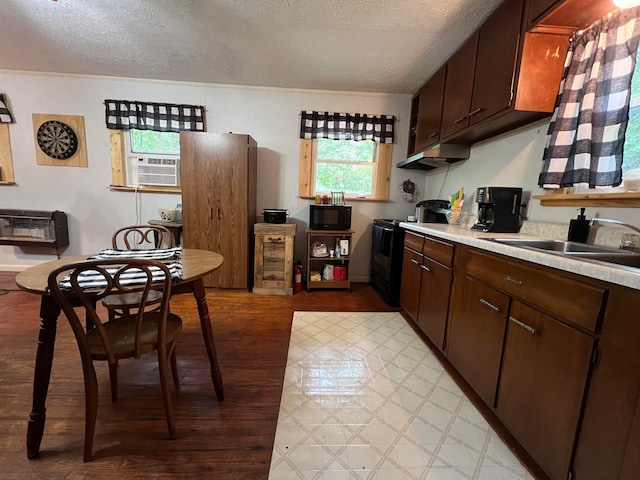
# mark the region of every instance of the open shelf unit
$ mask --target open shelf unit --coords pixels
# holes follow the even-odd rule
[[[350,270],[349,266],[351,250],[353,248],[352,239],[353,230],[309,230],[307,232],[307,253],[306,286],[308,292],[314,289],[351,289],[350,282]],[[325,280],[323,277],[323,272],[326,265],[338,266],[346,268],[345,280]],[[327,251],[334,250],[334,256],[314,256],[312,250],[312,246],[315,241],[326,244]],[[338,251],[336,247],[340,240],[345,240],[347,243],[347,254],[338,256],[335,252]],[[320,280],[316,279],[312,280],[313,273],[319,273]]]

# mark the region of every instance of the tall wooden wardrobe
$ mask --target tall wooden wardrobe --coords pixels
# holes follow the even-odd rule
[[[205,287],[251,289],[253,284],[254,246],[253,228],[256,219],[257,142],[247,134],[184,132],[180,132],[180,167],[182,198],[183,242],[185,248],[190,248],[216,251],[224,257],[224,262],[219,269],[204,278]]]

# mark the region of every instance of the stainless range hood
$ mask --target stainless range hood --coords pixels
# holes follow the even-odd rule
[[[398,162],[396,166],[400,168],[426,170],[430,170],[448,165],[469,158],[470,146],[461,144],[437,144],[402,161]]]

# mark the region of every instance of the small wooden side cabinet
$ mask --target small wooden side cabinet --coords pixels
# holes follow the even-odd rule
[[[281,224],[257,223],[254,227],[255,241],[254,282],[253,293],[265,295],[290,295],[294,292],[292,286],[293,272],[293,255],[296,224],[290,223]]]
[[[353,230],[309,230],[307,232],[307,262],[306,279],[307,291],[314,289],[351,289],[349,264],[353,247],[352,240]],[[324,274],[327,266],[331,268],[333,278],[326,278]],[[319,244],[322,248],[314,250],[314,246]]]
[[[13,245],[21,247],[43,247],[55,249],[57,256],[60,256],[60,248],[68,246],[69,242],[67,215],[61,211],[45,211],[0,209],[0,245]]]

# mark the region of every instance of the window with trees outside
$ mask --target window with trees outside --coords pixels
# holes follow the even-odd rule
[[[179,158],[180,154],[180,134],[176,132],[159,132],[151,130],[144,130],[133,129],[129,130],[110,130],[112,155],[112,188],[130,189],[134,188],[141,191],[155,191],[180,192]]]
[[[315,162],[315,194],[322,194],[334,191],[343,191],[346,195],[360,197],[369,197],[375,194],[374,190],[375,186],[374,180],[376,167],[375,156],[376,145],[372,140],[361,141],[318,139],[314,142],[315,152],[314,158]]]
[[[629,113],[629,119],[625,136],[624,151],[624,158],[622,166],[623,176],[629,171],[640,168],[640,60],[637,58],[632,80],[631,95]]]
[[[374,200],[388,200],[392,148],[391,144],[378,144],[370,140],[359,141],[347,140],[337,140],[320,138],[312,140],[301,140],[300,183],[299,196],[304,197],[312,197],[316,195],[328,194],[333,191],[344,192],[347,199]]]

